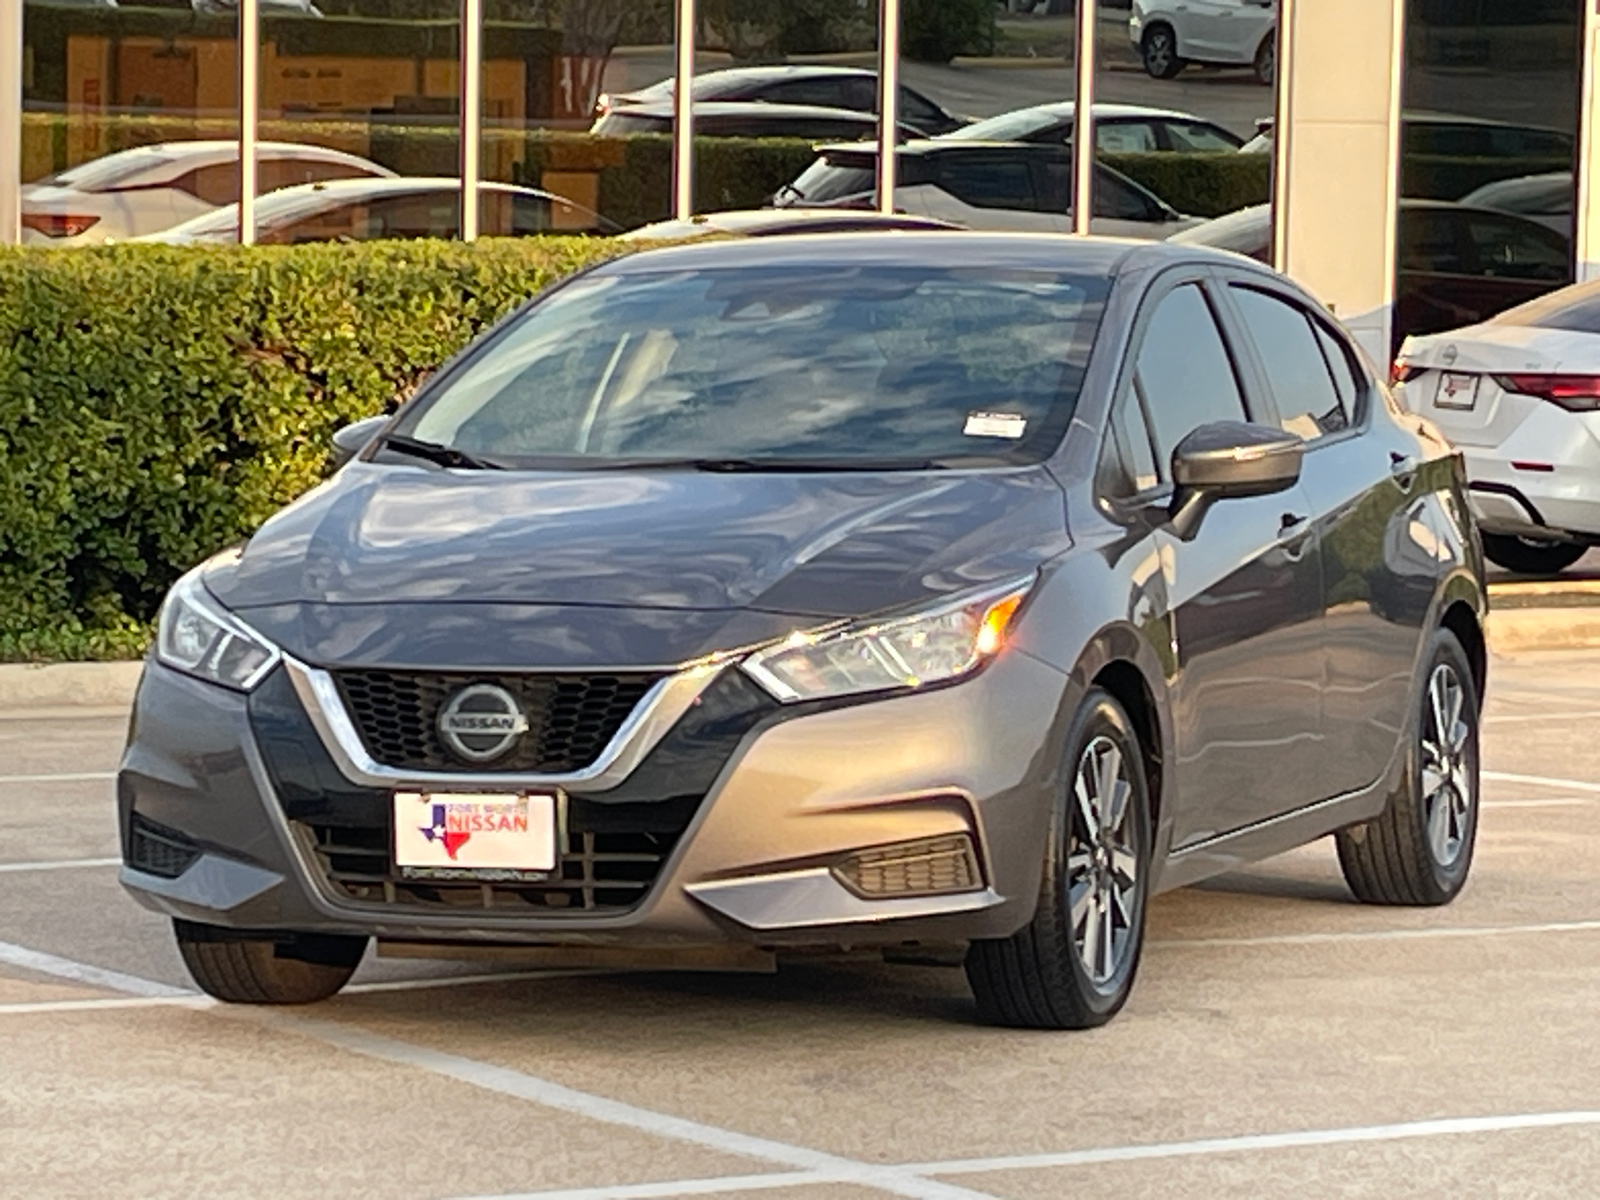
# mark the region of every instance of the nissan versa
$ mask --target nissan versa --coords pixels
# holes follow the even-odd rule
[[[140,689],[118,788],[127,888],[174,923],[182,954],[202,989],[229,1002],[306,1002],[336,993],[374,937],[388,953],[447,955],[508,944],[543,962],[761,967],[796,949],[879,948],[890,958],[962,955],[981,1015],[1004,1025],[1083,1028],[1115,1014],[1134,982],[1150,896],[1331,833],[1353,893],[1375,904],[1443,904],[1464,886],[1476,835],[1485,588],[1459,458],[1423,419],[1400,413],[1343,331],[1294,285],[1246,260],[1203,249],[1057,237],[942,232],[807,236],[657,249],[608,262],[547,291],[484,337],[394,415],[346,428],[339,473],[172,588]]]

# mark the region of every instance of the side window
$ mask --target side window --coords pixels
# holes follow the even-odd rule
[[[340,179],[369,177],[370,173],[353,164],[328,160],[284,157],[264,159],[258,165],[258,187],[261,192],[302,184]]]
[[[239,167],[236,160],[197,168],[172,180],[167,186],[194,196],[204,202],[218,207],[238,202],[239,196]]]
[[[948,119],[930,102],[908,88],[901,87],[898,96],[901,120],[911,125],[921,128],[937,127],[946,124]],[[874,89],[862,111],[874,111],[876,107],[876,94]],[[863,80],[862,82],[870,85],[870,81]]]
[[[1399,232],[1399,254],[1401,270],[1455,274],[1473,274],[1462,244],[1460,227],[1453,214],[1443,209],[1423,208],[1402,211]]]
[[[1174,448],[1190,431],[1209,422],[1248,420],[1235,370],[1209,304],[1198,284],[1183,284],[1162,298],[1145,330],[1135,362],[1135,388],[1143,401],[1160,474],[1165,478]]]
[[[1094,217],[1139,222],[1155,222],[1160,220],[1160,214],[1142,194],[1114,175],[1097,171],[1094,182]]]
[[[1313,325],[1334,379],[1336,389],[1351,423],[1361,420],[1368,387],[1366,376],[1347,346],[1320,321],[1313,320]]]
[[[1348,427],[1350,414],[1335,385],[1335,380],[1311,318],[1302,308],[1277,296],[1245,286],[1233,285],[1231,289],[1265,370],[1279,411],[1281,427],[1309,442]]]
[[[1116,122],[1095,123],[1095,143],[1098,150],[1106,153],[1129,152],[1154,152],[1159,150],[1154,129],[1149,123],[1141,121],[1120,121]]]
[[[1118,399],[1111,415],[1100,468],[1100,488],[1103,495],[1112,498],[1127,498],[1155,487],[1160,479],[1147,426],[1136,389],[1130,389]]]
[[[439,191],[383,197],[370,202],[367,209],[367,226],[362,239],[376,239],[450,238],[456,236],[459,228],[459,193]]]
[[[356,240],[369,236],[367,232],[366,205],[358,200],[296,218],[257,233],[260,244],[288,245],[297,243],[342,240]]]
[[[854,108],[839,80],[823,78],[793,80],[772,85],[762,90],[758,98],[766,102],[839,108]]]
[[[1238,148],[1237,142],[1215,127],[1206,124],[1180,121],[1167,121],[1164,126],[1172,150],[1183,152],[1232,152]]]
[[[1486,214],[1473,214],[1465,221],[1477,255],[1480,273],[1493,277],[1563,282],[1570,278],[1570,254],[1565,239],[1560,235],[1532,223],[1502,219]]]
[[[940,185],[959,200],[975,207],[1035,210],[1038,206],[1029,163],[1025,161],[973,158],[963,156],[944,162],[940,170]]]

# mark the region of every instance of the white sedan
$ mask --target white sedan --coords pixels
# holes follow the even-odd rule
[[[232,140],[195,140],[152,144],[113,153],[56,174],[22,189],[23,243],[56,246],[101,244],[159,232],[239,200],[238,145]],[[265,193],[291,185],[350,178],[392,177],[392,172],[359,156],[310,144],[264,142],[258,144],[258,190]]]
[[[1406,339],[1396,361],[1397,396],[1406,408],[1427,418],[1463,452],[1468,473],[1470,501],[1481,525],[1485,554],[1498,565],[1519,573],[1553,574],[1576,562],[1590,546],[1600,544],[1600,282],[1567,287],[1519,306],[1478,325],[1446,333]]]
[[[1130,40],[1139,51],[1147,74],[1156,79],[1173,78],[1189,63],[1251,67],[1259,83],[1270,86],[1275,80],[1277,0],[1133,0],[1128,26]]]

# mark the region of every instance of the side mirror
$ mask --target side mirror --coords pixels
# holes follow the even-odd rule
[[[1171,529],[1185,541],[1194,535],[1210,506],[1218,500],[1266,495],[1287,490],[1299,481],[1305,442],[1294,434],[1266,426],[1240,422],[1220,422],[1203,425],[1186,436],[1173,451],[1171,473],[1175,488],[1170,514]]]
[[[358,455],[390,420],[388,415],[381,415],[364,419],[342,427],[335,432],[332,438],[333,448],[330,458],[333,469],[340,469]]]

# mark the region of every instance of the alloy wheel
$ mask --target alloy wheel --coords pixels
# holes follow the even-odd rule
[[[1460,857],[1470,831],[1474,784],[1470,764],[1470,726],[1464,718],[1466,693],[1453,667],[1447,663],[1437,664],[1429,679],[1421,745],[1421,784],[1425,825],[1433,858],[1442,867],[1451,866]]]
[[[1171,36],[1164,30],[1156,30],[1148,35],[1144,51],[1145,63],[1148,74],[1158,77],[1164,77],[1171,69],[1173,54],[1173,44]]]
[[[1096,736],[1083,751],[1075,772],[1066,877],[1068,908],[1075,947],[1084,972],[1093,985],[1099,989],[1114,982],[1135,943],[1135,922],[1138,914],[1139,858],[1135,841],[1137,834],[1132,802],[1133,792],[1122,750],[1110,737]]]

